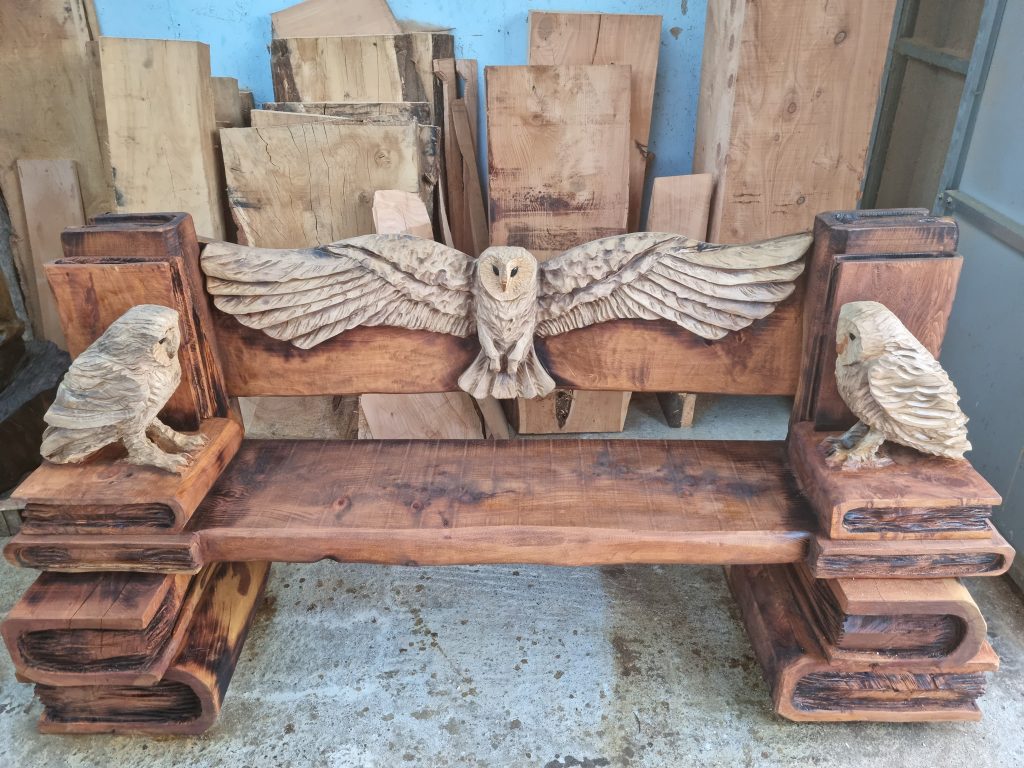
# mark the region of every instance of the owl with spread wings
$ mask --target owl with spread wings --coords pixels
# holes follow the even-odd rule
[[[476,398],[542,397],[556,386],[535,352],[534,340],[617,319],[668,320],[705,339],[716,341],[767,316],[794,291],[794,282],[804,269],[803,257],[813,238],[808,234],[797,234],[746,245],[714,245],[672,234],[644,232],[604,238],[574,248],[541,263],[528,250],[514,246],[489,247],[476,259],[439,243],[406,235],[365,235],[305,250],[264,249],[217,242],[205,247],[201,264],[216,307],[245,325],[306,350],[355,326],[390,326],[477,337],[481,351],[459,380],[459,386]]]

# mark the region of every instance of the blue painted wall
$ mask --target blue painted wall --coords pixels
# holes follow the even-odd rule
[[[687,173],[691,170],[702,47],[707,0],[434,0],[430,3],[413,0],[390,0],[390,5],[397,18],[453,27],[458,57],[477,59],[482,70],[483,66],[525,64],[527,52],[527,17],[529,9],[629,13],[655,13],[664,17],[650,147],[655,153],[652,177]],[[268,49],[271,34],[269,14],[295,3],[285,0],[95,0],[103,35],[196,40],[210,44],[213,75],[236,77],[242,86],[253,89],[257,102],[273,100]]]

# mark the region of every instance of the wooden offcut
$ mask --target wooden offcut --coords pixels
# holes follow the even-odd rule
[[[211,77],[211,83],[213,92],[216,124],[218,128],[231,127],[246,127],[246,112],[238,82],[236,78],[226,77]]]
[[[780,5],[743,2],[714,2],[708,4],[693,169],[715,175],[715,186],[708,237],[713,242],[743,242],[809,228],[817,212],[857,207],[896,0],[819,2],[798,0]]]
[[[431,113],[430,105],[426,102],[281,102],[267,102],[262,105],[262,110],[276,113],[314,114],[347,119],[354,122],[382,124],[405,124],[413,122],[430,125]],[[284,119],[278,114],[276,119]]]
[[[656,15],[547,12],[543,11],[529,11],[529,45],[528,64],[536,65],[616,64],[630,66],[630,135],[628,151],[629,175],[629,194],[628,231],[640,229],[640,219],[649,154],[648,146],[658,59],[661,42],[662,16]]]
[[[17,164],[21,195],[28,228],[28,238],[32,256],[35,282],[35,295],[39,303],[42,322],[41,335],[63,349],[66,345],[54,295],[46,281],[44,264],[61,258],[63,254],[60,237],[64,228],[84,225],[85,217],[77,169],[74,161],[66,160],[19,160]]]
[[[385,0],[306,0],[270,14],[273,38],[283,38],[321,36],[396,34],[402,31]]]
[[[95,61],[97,90],[95,105],[96,118],[114,190],[115,210],[122,213],[156,211],[187,211],[193,218],[196,229],[202,236],[224,239],[223,173],[215,147],[216,118],[208,45],[199,42],[104,37],[92,44]]]
[[[271,63],[275,100],[281,102],[428,102],[431,106],[432,123],[436,124],[436,104],[432,62],[436,59],[452,58],[455,54],[452,34],[440,32],[416,32],[390,35],[319,36],[276,39],[271,41]]]

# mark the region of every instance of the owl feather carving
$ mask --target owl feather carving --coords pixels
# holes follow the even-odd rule
[[[489,247],[476,260],[442,244],[405,235],[366,235],[311,249],[280,251],[213,242],[203,251],[202,266],[215,306],[247,326],[306,349],[356,326],[388,325],[478,338],[481,352],[459,379],[460,387],[477,398],[539,397],[550,393],[556,385],[534,352],[534,338],[552,336],[614,319],[668,320],[706,339],[715,340],[767,316],[792,293],[812,236],[803,233],[747,245],[712,245],[669,233],[637,233],[600,239],[574,248],[541,264],[524,248],[512,246]]]
[[[44,416],[46,425],[40,450],[43,457],[55,463],[79,463],[102,448],[118,441],[123,442],[129,463],[154,466],[170,472],[182,473],[192,459],[189,453],[202,447],[207,442],[203,436],[178,433],[156,417],[180,383],[181,369],[177,354],[181,341],[178,313],[169,307],[153,305],[139,305],[130,309],[110,325],[104,333],[75,359],[58,388],[54,402]],[[169,453],[150,440],[150,435],[174,451]]]
[[[972,447],[967,439],[967,418],[958,405],[959,397],[955,387],[942,367],[891,311],[878,302],[860,301],[844,304],[840,311],[837,328],[837,385],[841,397],[859,421],[842,436],[825,440],[831,463],[850,469],[886,465],[891,461],[878,455],[879,448],[888,440],[928,454],[959,460]]]

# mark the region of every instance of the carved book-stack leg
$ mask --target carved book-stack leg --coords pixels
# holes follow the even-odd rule
[[[223,563],[206,568],[196,576],[144,574],[42,574],[3,623],[2,634],[20,678],[37,684],[36,692],[45,707],[39,728],[45,732],[66,733],[109,732],[200,733],[215,721],[270,570],[267,563]]]
[[[985,692],[985,673],[997,669],[998,658],[985,638],[985,623],[966,590],[954,580],[942,579],[893,582],[884,580],[816,580],[802,566],[736,566],[729,569],[729,583],[742,611],[747,631],[771,689],[775,712],[796,721],[898,721],[975,720],[981,717],[975,700]]]

